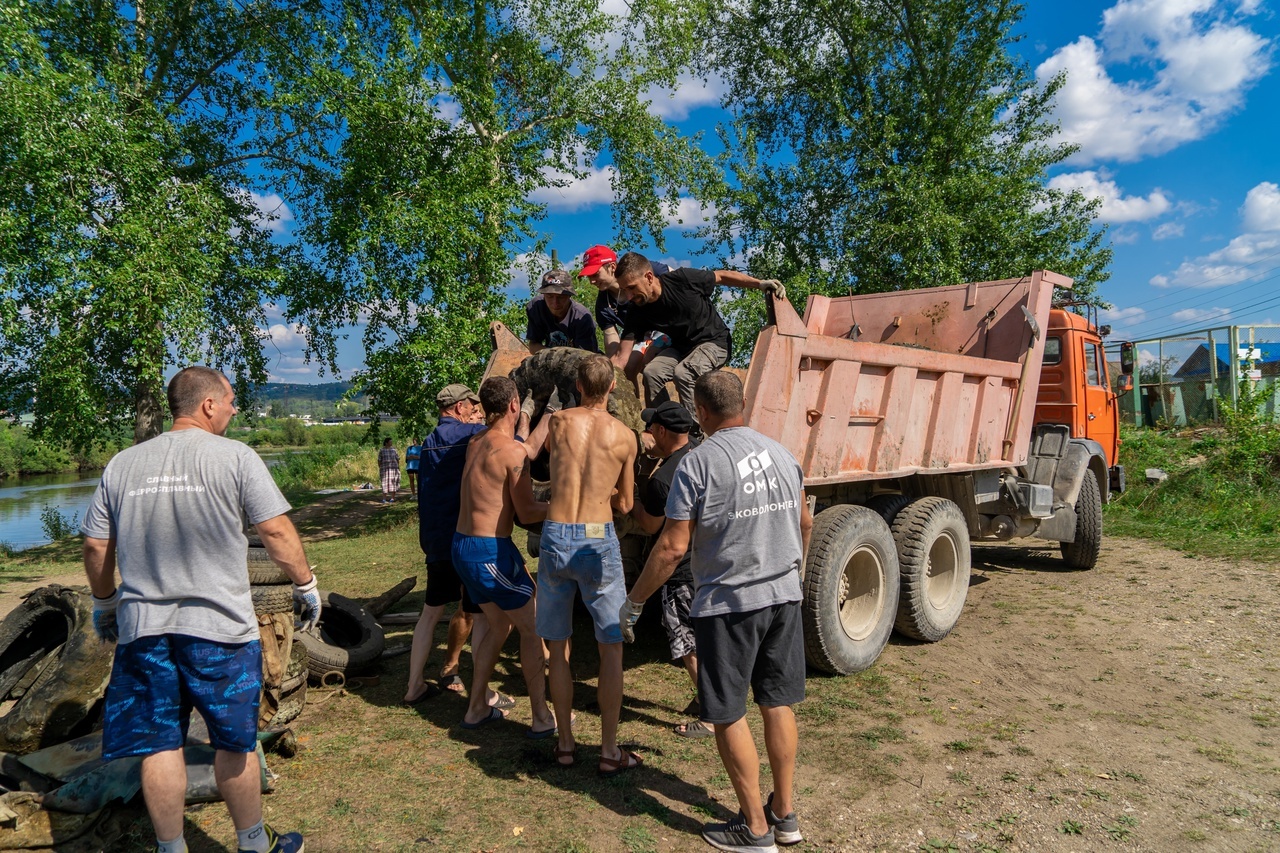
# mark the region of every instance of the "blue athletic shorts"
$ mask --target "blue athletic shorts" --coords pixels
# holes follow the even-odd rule
[[[528,603],[534,594],[534,583],[526,569],[523,558],[509,537],[496,538],[468,536],[455,532],[452,545],[452,560],[454,568],[473,602],[478,605],[490,602],[505,611],[516,610]]]
[[[175,634],[143,637],[116,648],[104,709],[103,759],[150,755],[183,747],[193,707],[205,719],[214,749],[243,753],[255,751],[262,680],[262,655],[259,640],[234,645]]]
[[[593,621],[596,639],[600,644],[622,643],[619,612],[627,593],[619,544],[613,524],[573,524],[547,521],[543,523],[537,583],[539,600],[535,618],[537,633],[546,640],[566,640],[571,637],[574,595],[579,591]]]

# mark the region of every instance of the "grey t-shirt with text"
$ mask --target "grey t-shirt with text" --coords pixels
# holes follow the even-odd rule
[[[80,528],[88,538],[115,539],[117,564],[121,579],[121,598],[118,613],[121,644],[146,636],[177,634],[226,643],[243,643],[260,637],[248,583],[244,518],[255,524],[282,514],[290,509],[260,457],[244,444],[194,428],[165,433],[121,452],[108,463]]]
[[[799,572],[803,552],[800,528],[803,475],[799,464],[784,446],[745,426],[719,430],[684,457],[675,474],[666,507],[667,518],[694,521],[691,546],[695,596],[689,614],[695,617],[747,612],[802,599]]]

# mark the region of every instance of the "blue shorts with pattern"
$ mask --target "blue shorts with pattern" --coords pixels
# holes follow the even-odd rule
[[[455,532],[452,545],[452,562],[458,576],[472,601],[479,606],[490,602],[505,611],[517,610],[527,604],[534,595],[534,583],[526,568],[521,554],[509,537],[475,537]]]
[[[537,581],[539,601],[535,617],[536,631],[544,640],[568,640],[572,635],[574,593],[580,593],[584,604],[592,617],[597,641],[602,644],[622,643],[619,612],[626,595],[626,585],[618,540],[612,523],[595,524],[567,523],[545,521],[542,530]]]
[[[219,750],[243,753],[255,751],[262,680],[262,654],[259,640],[238,644],[227,644],[176,634],[142,637],[116,648],[104,711],[103,756],[106,761],[128,756],[144,756],[183,747],[193,707],[206,721],[212,746]]]

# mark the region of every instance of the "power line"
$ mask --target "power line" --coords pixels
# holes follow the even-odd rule
[[[1266,275],[1270,273],[1278,273],[1237,288],[1236,294],[1248,291],[1270,282],[1280,277],[1280,266],[1260,271],[1254,275]],[[1174,306],[1189,303],[1196,305],[1203,305],[1215,301],[1221,294],[1218,288],[1214,288],[1212,293],[1206,297],[1197,299],[1192,297],[1165,305],[1164,308],[1168,309]],[[1126,331],[1130,331],[1144,326],[1148,326],[1171,319],[1174,312],[1163,312],[1158,315],[1143,319],[1127,327]],[[1243,281],[1248,281],[1251,277],[1232,283],[1232,285],[1238,285]]]

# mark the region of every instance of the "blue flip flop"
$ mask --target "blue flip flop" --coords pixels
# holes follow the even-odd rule
[[[460,725],[462,729],[473,730],[478,729],[490,723],[507,719],[506,716],[502,711],[497,708],[491,707],[488,715],[477,722],[471,723],[467,722],[464,718]]]
[[[527,730],[526,735],[527,739],[540,740],[555,736],[558,732],[558,727],[554,726],[552,728],[543,730],[534,730],[532,727]]]

